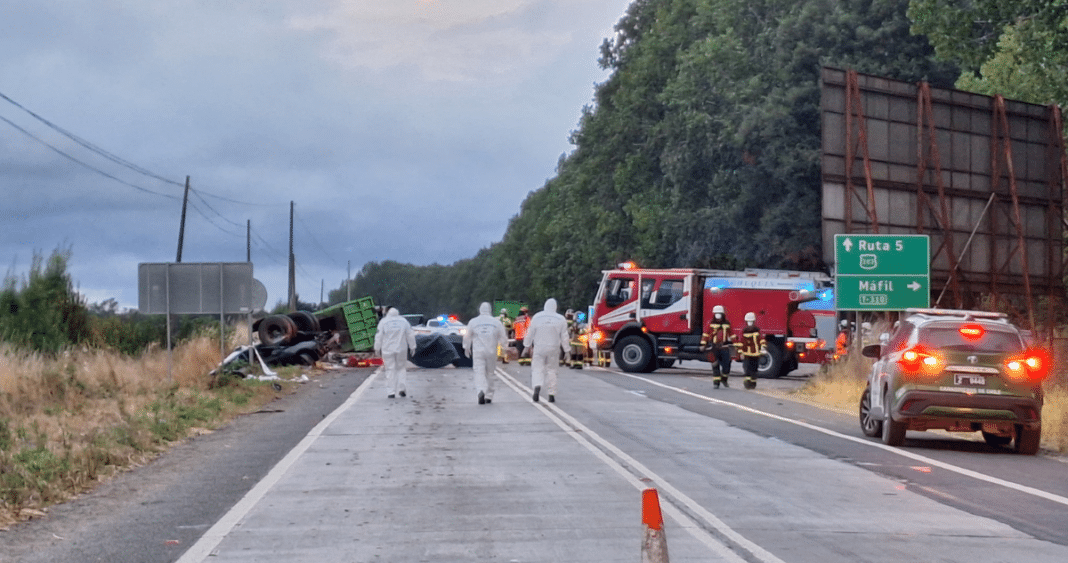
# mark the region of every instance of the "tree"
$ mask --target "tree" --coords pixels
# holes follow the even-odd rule
[[[908,15],[914,21],[913,32],[926,35],[934,46],[939,57],[959,63],[963,70],[956,84],[958,88],[990,95],[998,94],[1033,103],[1066,105],[1068,99],[1068,0],[1018,0],[1011,2],[995,0],[911,0]]]

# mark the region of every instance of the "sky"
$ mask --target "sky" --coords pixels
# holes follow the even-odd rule
[[[182,247],[182,262],[245,262],[250,223],[254,277],[268,289],[267,309],[287,298],[290,205],[293,201],[297,291],[303,302],[316,303],[369,262],[391,260],[419,265],[455,263],[500,240],[525,197],[555,175],[558,159],[574,149],[567,140],[606,74],[598,65],[599,50],[631,0],[100,0],[21,0],[0,4],[0,266],[22,283],[36,254],[46,258],[58,249],[71,251],[68,273],[89,304],[115,298],[123,309],[138,306],[138,264],[176,261],[185,180],[191,189]]]

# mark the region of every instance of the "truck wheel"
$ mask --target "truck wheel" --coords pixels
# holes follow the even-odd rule
[[[264,319],[259,323],[258,333],[262,344],[273,346],[289,344],[296,336],[298,331],[297,326],[291,318],[281,315],[274,315]]]
[[[892,419],[891,412],[891,400],[890,395],[887,391],[884,395],[884,404],[883,408],[884,416],[882,431],[882,441],[887,445],[897,447],[903,446],[906,430],[906,424],[902,422],[896,422]]]
[[[777,342],[767,342],[764,353],[760,357],[757,370],[757,376],[761,378],[777,378],[781,376],[781,371],[784,353],[781,345]]]
[[[860,424],[864,435],[870,437],[876,437],[882,434],[883,426],[883,421],[874,419],[871,413],[871,390],[870,385],[864,391],[860,400],[859,411]]]
[[[633,335],[624,338],[615,348],[615,362],[624,371],[633,373],[638,372],[649,372],[656,368],[652,352],[652,347],[646,339],[640,336]]]
[[[286,315],[296,324],[298,331],[314,333],[320,332],[320,326],[317,318],[309,312],[303,311],[295,311]]]
[[[1028,429],[1018,424],[1014,445],[1014,451],[1022,455],[1036,455],[1039,449],[1041,436],[1041,428]]]

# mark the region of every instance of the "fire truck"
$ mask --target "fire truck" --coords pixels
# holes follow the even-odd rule
[[[797,368],[799,362],[824,360],[827,355],[815,352],[824,348],[813,312],[802,308],[803,304],[820,300],[831,288],[830,276],[817,272],[751,269],[742,271],[695,269],[643,269],[621,264],[619,269],[605,271],[594,302],[591,323],[598,342],[592,344],[602,350],[611,349],[616,364],[626,372],[650,372],[662,367],[670,367],[680,360],[709,361],[709,354],[701,349],[700,339],[715,306],[722,305],[738,340],[745,325],[744,314],[753,312],[767,344],[759,364],[759,377],[780,377]]]

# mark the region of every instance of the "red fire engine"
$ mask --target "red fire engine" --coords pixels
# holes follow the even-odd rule
[[[798,361],[820,361],[825,355],[811,353],[823,347],[817,332],[817,322],[813,312],[801,309],[801,304],[820,299],[820,293],[830,287],[830,278],[823,273],[773,270],[642,269],[621,265],[620,269],[605,271],[593,305],[592,332],[601,336],[598,347],[612,350],[615,362],[622,370],[630,372],[650,372],[660,367],[669,367],[679,360],[709,360],[708,354],[699,348],[702,333],[716,305],[723,305],[737,339],[745,325],[744,314],[752,311],[767,343],[766,350],[760,361],[759,373],[760,377],[779,377],[797,368]]]

